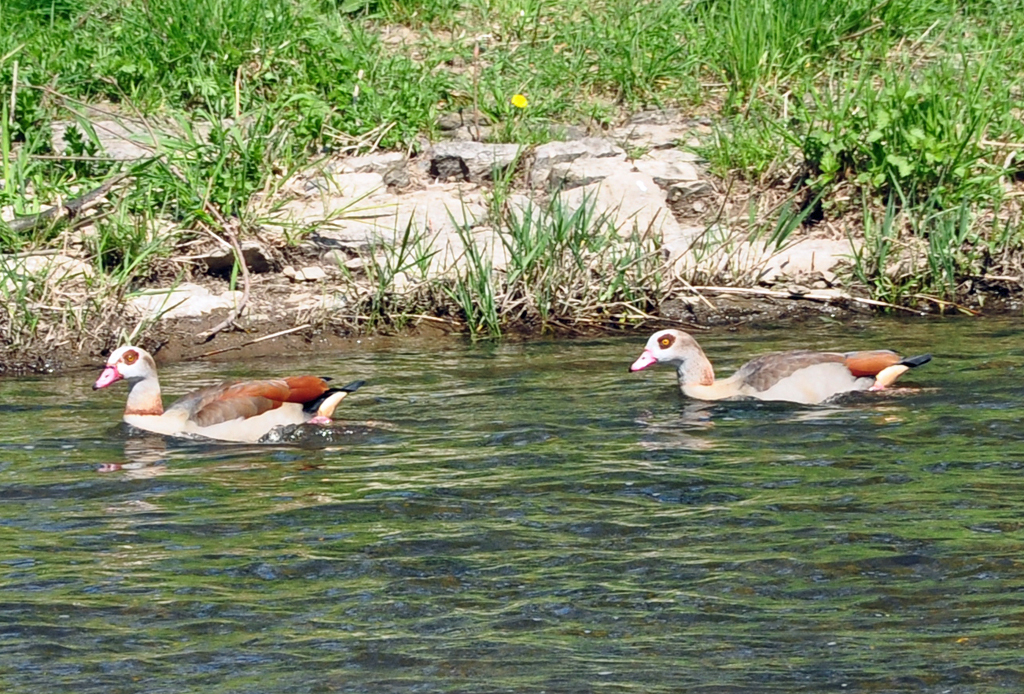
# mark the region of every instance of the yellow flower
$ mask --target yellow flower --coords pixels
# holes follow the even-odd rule
[[[511,104],[516,107],[520,109],[525,109],[528,105],[528,101],[526,97],[521,94],[515,94],[511,99]]]

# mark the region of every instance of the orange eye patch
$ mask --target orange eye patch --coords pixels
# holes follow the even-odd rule
[[[123,355],[122,359],[126,364],[130,365],[136,362],[138,358],[138,353],[133,350],[130,350]]]
[[[658,339],[659,346],[663,348],[668,348],[673,344],[674,340],[674,336],[670,335],[666,335]]]

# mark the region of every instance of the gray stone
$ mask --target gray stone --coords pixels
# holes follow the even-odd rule
[[[430,163],[429,174],[442,181],[457,180],[480,182],[492,179],[495,171],[504,171],[515,163],[521,151],[520,146],[512,144],[494,144],[461,141],[459,142],[442,142],[433,146],[429,154]]]
[[[404,242],[409,245],[408,253],[432,254],[430,261],[432,269],[439,271],[451,266],[463,252],[458,228],[470,229],[483,223],[487,217],[487,205],[480,192],[463,184],[439,184],[399,196],[387,192],[364,200],[318,197],[307,200],[293,200],[280,208],[282,226],[313,226],[318,230],[308,238],[320,248],[343,250],[351,254],[364,254],[382,246],[395,246]],[[333,210],[339,210],[327,225],[322,220]]]
[[[693,152],[678,148],[668,148],[664,149],[655,149],[644,153],[637,161],[661,161],[671,163],[683,163],[692,164],[701,161],[701,157]]]
[[[710,133],[710,122],[706,119],[685,118],[678,110],[667,109],[639,113],[632,116],[628,123],[613,130],[610,135],[618,142],[630,147],[654,150],[673,148],[683,143],[694,144],[698,142],[695,136]]]
[[[338,267],[344,266],[349,259],[349,254],[340,249],[330,249],[323,253],[321,260],[329,266]]]
[[[549,137],[553,140],[563,141],[580,140],[588,137],[588,132],[587,128],[576,125],[554,124],[548,127]]]
[[[697,226],[681,227],[677,225],[663,233],[662,242],[662,249],[669,266],[680,272],[687,268],[696,267],[695,250],[701,237],[707,232],[704,226]]]
[[[648,124],[677,124],[683,120],[683,114],[678,108],[662,108],[660,109],[651,109],[638,112],[631,115],[628,121],[629,125]]]
[[[466,125],[448,133],[448,138],[453,141],[476,142],[481,143],[489,141],[493,130],[490,126],[484,125]]]
[[[827,271],[829,277],[835,279],[834,268],[841,262],[851,257],[854,252],[848,239],[802,239],[789,244],[777,251],[770,248],[761,248],[759,259],[761,266],[757,279],[762,282],[775,282],[782,278],[802,277],[819,273],[824,276]]]
[[[321,281],[327,278],[327,274],[323,267],[319,266],[310,266],[295,271],[294,281],[299,282],[308,282]]]
[[[606,216],[623,236],[631,234],[634,230],[642,234],[652,234],[662,237],[675,237],[679,232],[679,226],[666,204],[664,191],[647,175],[626,170],[614,174],[598,182],[563,192],[561,197],[572,208],[577,208],[585,203],[594,205],[595,214]]]
[[[615,129],[611,133],[616,140],[627,144],[631,147],[654,150],[674,147],[681,143],[689,141],[691,133],[690,128],[676,124],[648,124],[630,124]]]
[[[143,317],[148,319],[197,317],[221,309],[234,309],[242,295],[242,291],[227,291],[215,296],[207,288],[191,283],[184,283],[171,289],[149,292],[130,298],[127,304]]]
[[[130,121],[106,120],[97,120],[90,123],[98,141],[99,149],[98,154],[118,160],[133,161],[152,157],[157,150],[157,143],[154,143],[150,132],[142,124],[134,125]],[[51,126],[54,149],[65,154],[68,150],[66,132],[71,129],[77,129],[86,143],[91,140],[77,122],[55,121]]]
[[[257,241],[248,239],[240,242],[243,257],[250,272],[257,273],[266,273],[272,269],[272,261],[266,248]],[[205,255],[197,256],[196,260],[204,262],[209,272],[221,272],[230,271],[234,265],[235,257],[233,249],[229,246],[223,246]]]
[[[553,190],[565,190],[590,185],[612,176],[631,172],[633,167],[622,158],[603,158],[581,157],[569,162],[558,163],[551,167],[548,179],[548,189]]]
[[[402,152],[377,152],[370,154],[353,157],[347,157],[332,162],[325,168],[335,174],[366,173],[383,174],[394,166],[403,164],[407,159]]]
[[[406,272],[401,271],[394,274],[392,278],[392,289],[399,294],[404,294],[412,288],[413,283]]]
[[[326,194],[336,199],[362,199],[371,197],[376,193],[383,191],[386,187],[383,177],[380,173],[372,172],[352,172],[318,177],[310,180],[305,191],[309,195]]]
[[[382,174],[384,183],[390,188],[406,188],[410,186],[412,182],[410,173],[405,161],[403,161],[386,170]]]
[[[637,170],[650,176],[660,186],[666,189],[675,184],[686,182],[694,182],[699,181],[699,174],[695,166],[691,163],[679,161],[667,161],[643,157],[635,161],[634,165]]]
[[[508,257],[501,231],[491,227],[486,198],[475,185],[463,183],[438,183],[397,195],[387,167],[358,165],[359,170],[338,174],[324,184],[325,191],[309,194],[291,187],[292,199],[277,207],[282,228],[306,229],[309,242],[316,247],[327,269],[343,266],[353,273],[365,270],[371,253],[383,253],[405,243],[407,257],[421,259],[419,264],[407,267],[397,283],[403,292],[424,279],[463,271],[467,261],[466,244],[471,242],[495,271],[507,267]],[[722,277],[729,272],[743,272],[752,280],[766,259],[762,250],[739,241],[727,228],[681,227],[668,206],[669,191],[674,201],[710,193],[711,185],[701,179],[695,155],[675,148],[649,150],[632,162],[621,148],[604,138],[585,138],[577,141],[548,143],[535,149],[531,180],[552,187],[570,210],[587,203],[625,236],[635,231],[656,238],[674,269],[681,271],[699,270],[705,277]],[[490,177],[493,168],[512,165],[521,150],[515,145],[493,145],[476,142],[443,142],[432,147],[428,156],[392,162],[421,180],[427,175],[480,182]],[[508,208],[516,215],[542,215],[546,204],[531,195],[514,194],[508,197]],[[293,276],[305,278],[305,269],[293,272]]]
[[[51,287],[62,289],[70,288],[70,284],[85,286],[84,281],[94,275],[93,267],[87,263],[75,258],[60,254],[55,255],[43,254],[23,256],[0,255],[0,287],[6,295],[17,293],[25,282],[44,281]]]
[[[591,137],[575,140],[556,142],[551,142],[537,146],[534,151],[534,164],[549,167],[558,163],[569,162],[582,157],[601,158],[621,157],[625,156],[625,151],[610,141],[602,138]]]
[[[437,121],[438,128],[443,131],[455,131],[466,128],[474,128],[477,126],[486,126],[490,124],[490,118],[484,113],[478,111],[474,112],[471,108],[460,110],[443,112],[438,118]]]
[[[553,168],[560,164],[570,163],[580,159],[625,159],[625,151],[609,141],[602,138],[585,138],[577,140],[546,143],[535,148],[533,164],[530,179],[533,187],[542,186],[550,180]]]
[[[711,183],[705,180],[696,180],[694,181],[682,181],[669,185],[667,191],[669,202],[685,201],[694,198],[704,197],[710,194],[715,190]],[[696,209],[699,201],[694,201],[694,208]]]

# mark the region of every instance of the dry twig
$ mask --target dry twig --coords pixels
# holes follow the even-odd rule
[[[202,343],[208,342],[218,333],[235,325],[235,321],[241,316],[249,299],[251,284],[249,271],[235,230],[241,225],[237,219],[226,220],[209,202],[205,203],[207,210],[211,213],[221,226],[233,251],[241,272],[243,281],[243,293],[241,298],[230,315],[223,321],[199,336]]]
[[[840,302],[852,302],[871,306],[889,308],[919,315],[925,315],[923,311],[882,301],[846,295],[818,294],[813,292],[803,293],[778,291],[758,288],[750,288],[707,286],[697,286],[693,289],[729,294],[748,295],[795,300],[805,300],[825,303]]]
[[[20,233],[32,230],[53,223],[62,217],[71,219],[82,212],[98,204],[105,195],[124,179],[133,176],[133,172],[127,171],[116,175],[91,191],[63,203],[59,203],[44,211],[33,215],[18,218],[6,223],[11,232]]]
[[[295,327],[252,339],[238,345],[218,349],[207,352],[188,359],[185,361],[192,361],[205,358],[219,354],[240,349],[244,347],[300,331],[311,327],[311,323],[306,323]]]

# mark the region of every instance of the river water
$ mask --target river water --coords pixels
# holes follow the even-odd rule
[[[858,395],[833,406],[807,407],[762,403],[693,404],[679,395],[671,368],[626,373],[648,336],[438,348],[406,347],[243,363],[179,364],[162,369],[165,398],[226,376],[310,372],[370,382],[338,411],[351,422],[329,438],[317,432],[287,445],[221,445],[131,435],[117,425],[126,391],[119,385],[95,394],[89,389],[98,371],[0,381],[0,690],[7,693],[234,692],[1024,692],[1024,321],[875,319],[854,325],[817,321],[770,330],[711,331],[697,335],[722,376],[758,352],[796,348],[850,349],[891,346],[909,354],[933,352],[935,360],[905,376],[893,393]]]

